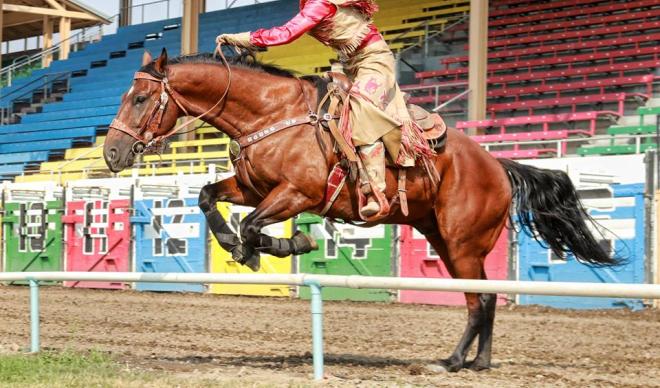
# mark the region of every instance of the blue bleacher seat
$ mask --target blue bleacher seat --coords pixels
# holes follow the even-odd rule
[[[0,160],[0,164],[30,163],[39,162],[48,160],[48,151],[36,151],[32,152],[23,152],[7,154],[4,154]]]

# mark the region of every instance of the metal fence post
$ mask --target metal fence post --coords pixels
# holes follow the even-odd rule
[[[311,297],[312,329],[312,348],[313,360],[314,380],[322,380],[324,376],[324,365],[323,342],[323,321],[322,298],[321,292],[322,288],[318,282],[309,282],[305,284],[310,287]]]
[[[39,282],[33,279],[29,279],[30,295],[30,311],[31,333],[31,346],[30,351],[35,353],[40,351],[39,314]]]

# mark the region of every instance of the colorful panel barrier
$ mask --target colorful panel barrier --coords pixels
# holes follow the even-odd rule
[[[129,219],[130,213],[130,195],[132,181],[124,179],[115,179],[111,180],[88,180],[73,182],[66,189],[66,213],[64,217],[66,249],[65,267],[67,271],[110,272],[125,272],[130,271],[130,261],[131,231]],[[97,288],[125,288],[125,283],[109,282],[85,282],[74,281],[65,282],[65,286],[74,287]]]
[[[135,215],[130,219],[134,226],[135,240],[135,271],[140,272],[183,272],[187,273],[206,272],[207,242],[207,227],[205,218],[197,205],[199,189],[203,183],[198,186],[196,192],[183,182],[174,182],[170,179],[169,183],[165,181],[147,184],[142,182],[134,188],[134,200],[133,204]],[[136,290],[204,292],[205,288],[204,284],[136,283]]]
[[[288,286],[276,285],[250,285],[228,284],[211,284],[209,292],[223,294],[265,296],[277,296],[281,297],[290,295],[290,290]],[[232,260],[231,254],[220,247],[215,237],[211,236],[211,273],[255,273],[250,269]],[[282,258],[261,254],[261,267],[258,273],[291,273],[292,267],[292,261],[291,256]],[[240,221],[253,209],[245,207],[221,203],[217,205],[223,217],[228,220],[231,228],[235,231],[239,230]],[[291,237],[292,221],[288,220],[284,222],[269,226],[263,229],[264,233],[273,237]]]
[[[626,184],[624,185],[611,185],[610,198],[602,197],[584,201],[585,205],[590,208],[589,214],[600,224],[600,232],[605,238],[600,242],[617,255],[624,257],[629,261],[623,266],[618,268],[595,268],[578,263],[574,257],[570,255],[564,260],[555,256],[547,249],[542,247],[528,234],[520,233],[518,247],[518,276],[519,280],[620,283],[645,283],[644,212],[644,184]],[[518,297],[518,302],[522,304],[539,304],[563,308],[642,308],[642,300],[636,300],[609,298],[591,298],[540,296],[523,296]]]
[[[451,278],[441,258],[422,235],[410,226],[400,226],[400,277]],[[399,301],[405,303],[416,303],[446,305],[465,305],[465,299],[462,293],[402,290],[399,293]],[[485,268],[488,279],[506,279],[508,274],[507,264],[508,252],[508,229],[504,229],[494,247],[485,260]],[[506,295],[498,295],[498,304],[506,304]]]
[[[319,250],[300,256],[299,267],[299,272],[304,273],[342,275],[387,276],[393,276],[392,265],[392,225],[379,225],[369,228],[362,228],[352,225],[335,223],[317,216],[304,214],[295,221],[304,233],[311,233],[318,242]],[[390,291],[383,289],[358,289],[323,287],[323,298],[327,300],[386,301],[393,299]],[[309,289],[302,286],[299,290],[300,298],[310,299]]]
[[[10,184],[5,186],[4,194],[5,198],[4,204],[5,214],[2,220],[4,240],[4,271],[58,271],[62,269],[62,229],[61,216],[63,209],[62,192],[61,188],[49,182],[36,185],[32,184]]]

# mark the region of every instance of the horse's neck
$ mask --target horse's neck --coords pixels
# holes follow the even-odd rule
[[[300,115],[300,111],[307,111],[304,99],[305,94],[301,95],[298,80],[272,76],[268,74],[248,69],[232,67],[231,84],[225,100],[201,119],[233,138],[252,133],[269,126],[280,120]],[[189,115],[196,116],[202,114],[214,106],[223,95],[227,87],[227,74],[226,69],[215,65],[199,66],[191,71],[181,72],[182,79],[186,79],[184,88],[181,93],[189,103]]]

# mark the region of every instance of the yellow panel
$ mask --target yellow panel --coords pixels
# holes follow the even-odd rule
[[[65,155],[65,159],[69,160],[78,159],[91,159],[102,158],[103,148],[94,149],[94,147],[88,147],[84,148],[75,148],[66,150]]]
[[[83,179],[86,178],[83,173],[66,173],[64,174],[34,174],[30,175],[18,176],[15,178],[15,182],[29,182],[52,181],[62,183],[71,180]]]
[[[246,285],[212,284],[210,287],[210,293],[240,295],[267,296],[277,296],[282,297],[290,295],[290,290],[288,286],[274,285]],[[246,267],[233,261],[230,253],[221,248],[217,242],[215,237],[211,236],[211,273],[253,273],[253,271]],[[291,273],[291,269],[292,265],[291,256],[284,258],[280,258],[268,255],[261,255],[261,267],[258,273]],[[291,237],[292,223],[291,219],[287,221],[265,228],[264,232],[274,237]],[[230,204],[224,203],[219,203],[218,208],[225,219],[231,220]],[[241,213],[237,216],[242,220],[248,213]]]
[[[69,160],[70,161],[43,162],[40,166],[40,170],[42,173],[59,172],[59,171],[66,172],[79,172],[84,170],[103,169],[107,169],[106,164],[103,158],[97,158],[91,159],[81,159],[73,161]]]
[[[182,166],[184,165],[177,167],[160,167],[156,166],[152,167],[146,167],[138,169],[138,175],[142,176],[147,175],[174,175],[180,172],[184,174],[199,173],[204,173],[208,171],[208,166],[204,165],[196,165],[190,166],[191,165]],[[119,173],[120,176],[131,176],[134,169],[128,169]],[[219,168],[223,166],[218,164]]]

